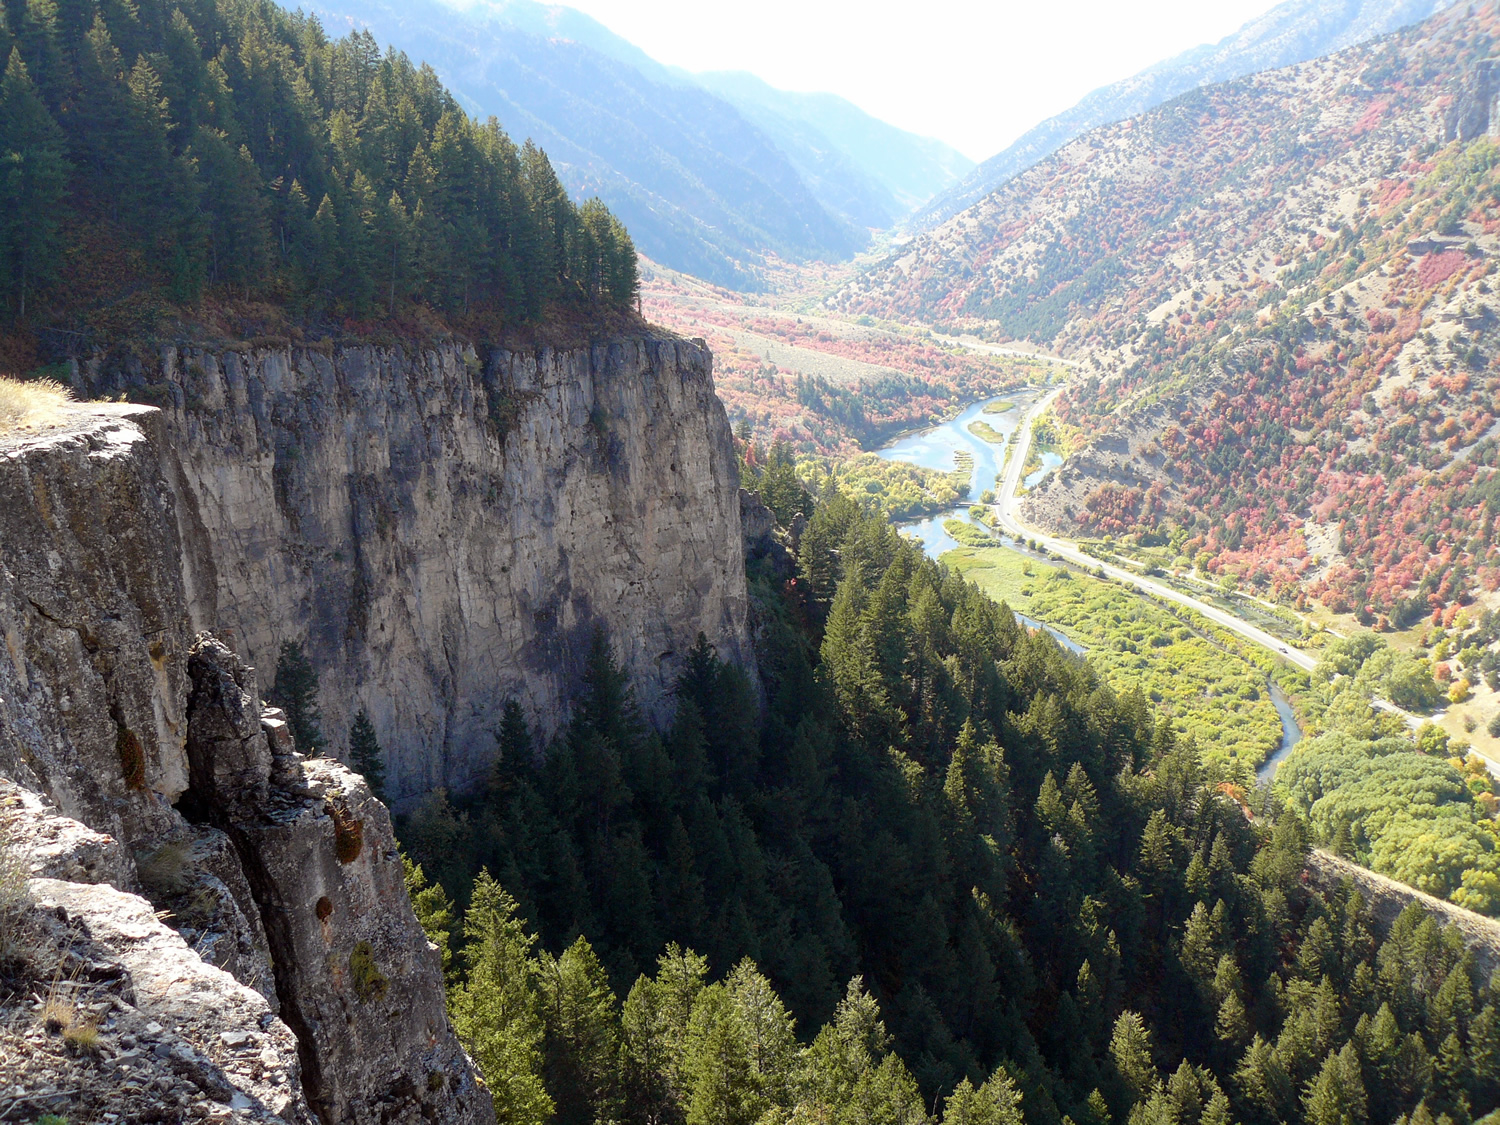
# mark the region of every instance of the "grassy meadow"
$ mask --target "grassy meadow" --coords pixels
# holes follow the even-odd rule
[[[1139,686],[1161,714],[1170,716],[1178,728],[1194,737],[1207,756],[1242,763],[1247,774],[1274,752],[1281,739],[1280,720],[1268,693],[1266,670],[1230,638],[1200,627],[1186,610],[1178,612],[1108,581],[1035,560],[999,546],[966,545],[943,556],[943,561],[1015,611],[1058,629],[1088,650],[1088,657],[1117,692]]]

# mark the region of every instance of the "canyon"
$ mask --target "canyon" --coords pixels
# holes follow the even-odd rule
[[[164,407],[102,402],[62,406],[57,417],[0,437],[0,773],[10,781],[0,803],[0,832],[24,861],[60,962],[113,966],[75,991],[104,1013],[105,1059],[140,1055],[119,1044],[154,1038],[151,1059],[188,1059],[162,1079],[244,1121],[494,1120],[489,1099],[447,1022],[440,962],[411,911],[390,816],[360,777],[331,758],[304,758],[280,713],[260,702],[281,641],[298,640],[321,674],[324,723],[333,734],[364,706],[388,749],[391,793],[410,802],[438,787],[470,788],[488,776],[504,701],[519,699],[544,733],[563,723],[593,631],[603,628],[648,717],[664,716],[681,658],[701,634],[751,671],[738,476],[706,349],[650,331],[580,348],[476,351],[473,347],[165,349],[154,364],[80,364],[79,388],[101,399],[127,386]],[[178,964],[198,1007],[153,986],[164,963]],[[107,1097],[107,1073],[90,1086]]]

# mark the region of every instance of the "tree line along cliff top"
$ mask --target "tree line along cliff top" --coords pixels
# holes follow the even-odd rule
[[[262,1],[3,0],[0,4],[0,319],[8,333],[54,341],[66,334],[94,343],[177,316],[192,317],[210,302],[251,301],[303,318],[356,324],[428,311],[443,320],[505,326],[600,316],[634,305],[636,256],[628,232],[601,202],[571,202],[542,150],[512,141],[497,122],[471,120],[431,70],[359,33],[334,41],[313,18]],[[19,367],[35,355],[24,348],[5,359]]]

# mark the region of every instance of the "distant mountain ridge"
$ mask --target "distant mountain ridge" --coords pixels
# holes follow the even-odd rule
[[[1423,20],[1453,5],[1457,0],[1288,0],[1216,44],[1202,45],[1154,65],[1132,77],[1094,91],[1070,109],[1040,123],[1000,153],[982,162],[960,181],[934,197],[905,224],[913,230],[927,229],[949,219],[1092,128],[1133,117],[1192,89],[1321,57]]]
[[[576,196],[599,195],[622,220],[643,253],[670,267],[737,289],[758,289],[756,267],[769,254],[793,260],[844,260],[867,245],[870,229],[889,227],[972,164],[946,145],[897,130],[833,95],[787,94],[744,75],[697,76],[665,66],[580,11],[523,0],[482,0],[459,9],[433,0],[317,0],[312,9],[334,30],[367,29],[379,40],[431,65],[472,113],[495,117],[517,141],[530,138],[546,150],[567,189]]]
[[[865,226],[889,228],[974,167],[973,162],[942,142],[904,131],[869,115],[841,97],[826,93],[798,93],[781,90],[746,72],[704,72],[691,78],[726,99],[774,139],[804,174],[814,191],[837,192],[860,176],[869,183],[870,198],[879,202],[879,209],[862,213],[846,206],[842,211]],[[836,195],[819,195],[826,205],[841,209]],[[842,164],[841,179],[829,175],[827,170]]]

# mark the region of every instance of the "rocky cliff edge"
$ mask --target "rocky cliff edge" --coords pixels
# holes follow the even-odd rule
[[[388,755],[385,790],[399,808],[437,787],[468,789],[485,777],[494,755],[494,733],[506,699],[516,699],[543,736],[555,730],[577,690],[590,638],[604,628],[645,712],[665,720],[682,659],[702,632],[725,659],[751,666],[736,462],[730,428],[714,389],[709,351],[675,336],[645,330],[583,347],[473,345],[162,347],[152,359],[92,360],[76,368],[75,387],[89,398],[140,397],[161,404],[162,470],[182,534],[185,590],[193,629],[218,631],[269,679],[282,641],[299,641],[321,677],[325,734],[341,751],[356,710],[366,710]]]
[[[388,813],[357,776],[331,760],[304,760],[291,745],[283,720],[261,707],[258,678],[221,639],[193,631],[177,529],[182,500],[162,475],[167,419],[150,407],[75,407],[46,432],[0,439],[0,771],[0,860],[23,858],[19,882],[0,873],[0,1044],[11,1104],[76,1119],[275,1121],[354,1125],[388,1121],[491,1122],[493,1106],[446,1020],[440,965],[411,913]]]

